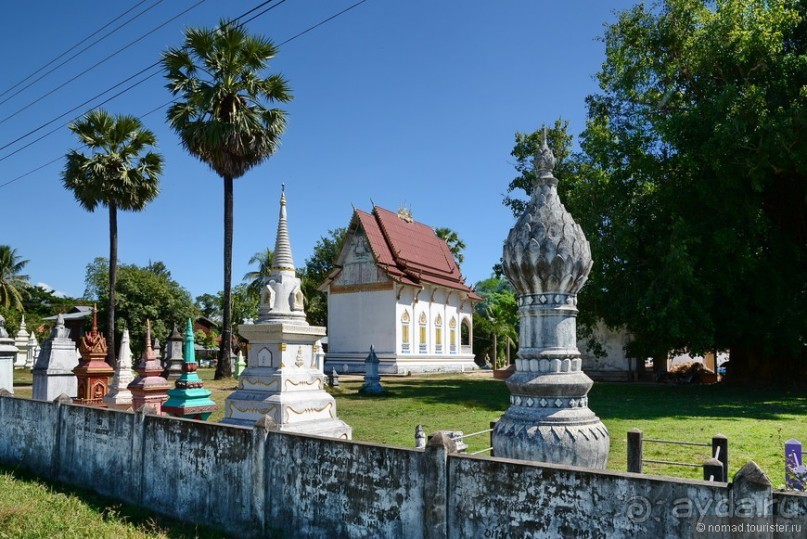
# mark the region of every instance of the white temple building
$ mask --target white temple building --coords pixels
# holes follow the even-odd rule
[[[414,221],[408,211],[393,212],[374,206],[371,213],[355,210],[334,269],[319,289],[328,293],[328,348],[325,371],[363,372],[365,359],[372,344],[380,361],[379,372],[392,374],[415,372],[472,370],[476,368],[472,349],[473,327],[472,316],[474,303],[481,300],[465,283],[459,267],[446,242],[437,236],[430,226]]]

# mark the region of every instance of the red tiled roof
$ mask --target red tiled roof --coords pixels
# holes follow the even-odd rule
[[[397,214],[376,206],[371,213],[355,210],[355,214],[365,233],[376,261],[389,277],[398,282],[417,286],[423,282],[463,291],[469,294],[470,299],[481,300],[465,283],[453,256],[445,241],[436,236],[432,228],[422,223],[402,219]]]

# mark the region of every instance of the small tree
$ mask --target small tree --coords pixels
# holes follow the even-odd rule
[[[23,311],[23,298],[26,288],[31,285],[28,282],[29,276],[21,274],[21,272],[29,260],[23,260],[17,255],[16,250],[7,245],[0,245],[0,306],[8,308],[13,308],[19,311]]]
[[[88,153],[71,150],[66,157],[66,164],[62,174],[63,185],[72,192],[81,206],[91,213],[100,205],[109,208],[109,283],[107,311],[107,329],[108,363],[115,365],[115,340],[114,336],[116,299],[115,290],[117,275],[117,210],[141,211],[159,192],[159,177],[162,172],[163,160],[161,154],[148,150],[156,145],[156,138],[135,116],[113,115],[99,109],[88,113],[80,120],[67,126],[78,138]]]

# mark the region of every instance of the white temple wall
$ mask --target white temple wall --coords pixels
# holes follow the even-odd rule
[[[374,345],[377,353],[394,353],[396,349],[396,333],[392,330],[396,325],[394,306],[396,302],[393,288],[389,289],[347,293],[328,293],[329,308],[328,325],[329,352],[358,353],[368,354],[370,345]]]

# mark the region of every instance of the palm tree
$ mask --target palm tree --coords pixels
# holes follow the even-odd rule
[[[28,262],[28,260],[21,260],[21,256],[17,255],[16,250],[6,245],[0,245],[0,306],[7,308],[13,308],[23,312],[22,297],[26,287],[31,286],[28,282],[29,276],[20,273],[24,267]]]
[[[62,175],[63,185],[72,192],[81,206],[91,213],[100,205],[108,207],[109,213],[109,287],[107,336],[108,362],[115,366],[115,291],[117,268],[117,210],[140,211],[159,194],[159,176],[162,172],[163,160],[161,154],[148,150],[156,145],[156,137],[150,130],[145,129],[138,118],[128,115],[112,115],[103,110],[99,109],[88,113],[80,120],[68,126],[88,151],[87,155],[72,149],[66,156],[66,163]]]
[[[459,264],[460,264],[465,260],[462,252],[466,246],[456,232],[449,228],[445,227],[437,227],[435,231],[436,236],[446,241],[447,245]]]
[[[250,294],[254,294],[256,297],[260,296],[261,289],[265,278],[270,275],[274,257],[273,251],[268,247],[264,250],[257,253],[250,258],[249,264],[259,263],[257,271],[250,271],[244,275],[243,280],[248,282],[248,290]]]
[[[171,93],[180,97],[167,111],[168,122],[179,135],[186,151],[208,164],[224,181],[224,295],[221,348],[215,379],[231,376],[231,329],[232,308],[231,285],[233,225],[233,180],[242,176],[251,168],[266,160],[276,151],[286,124],[284,111],[278,108],[267,108],[270,103],[290,101],[291,95],[285,79],[279,75],[263,75],[268,63],[276,54],[276,47],[266,37],[249,35],[242,27],[228,21],[221,21],[217,28],[187,29],[183,48],[172,48],[164,53],[162,63]]]

